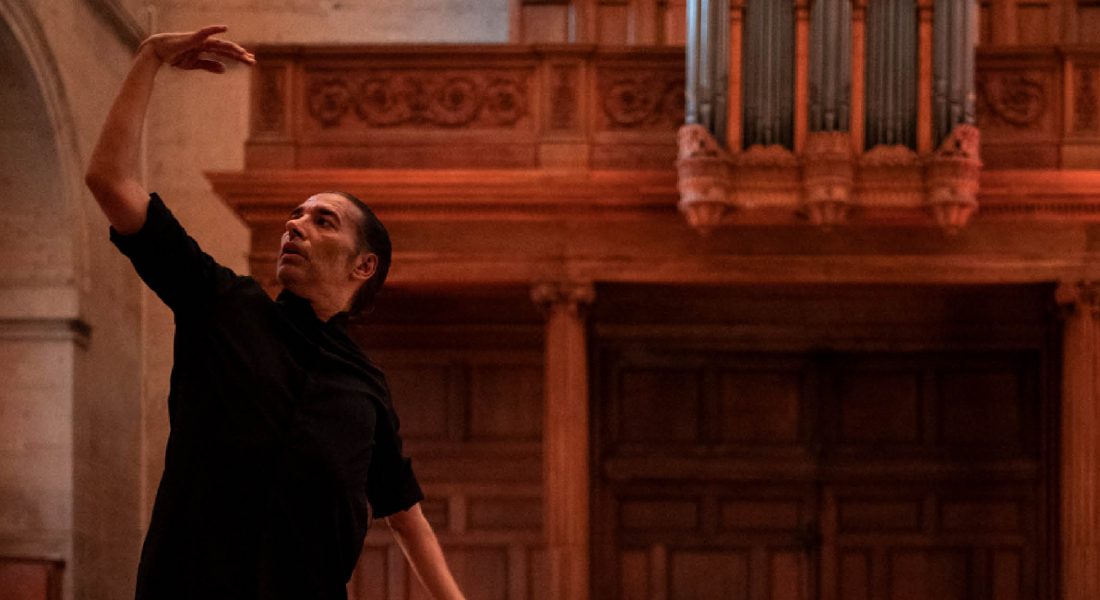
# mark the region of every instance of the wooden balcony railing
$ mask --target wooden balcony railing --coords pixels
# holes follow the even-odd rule
[[[675,131],[683,121],[683,49],[677,48],[606,50],[588,46],[393,46],[325,48],[266,47],[259,50],[260,66],[254,73],[251,130],[246,156],[248,168],[522,168],[671,169],[676,156]]]
[[[755,146],[735,153],[687,135],[678,161],[677,131],[683,123],[684,52],[682,48],[601,48],[594,46],[437,46],[263,47],[253,77],[251,131],[246,150],[246,175],[219,174],[214,182],[235,204],[256,203],[255,180],[281,181],[292,173],[312,173],[309,180],[331,180],[334,168],[349,173],[364,169],[388,173],[386,182],[418,181],[402,191],[444,205],[462,194],[443,181],[476,181],[487,186],[513,181],[511,173],[541,181],[541,171],[591,174],[572,179],[609,181],[610,172],[640,181],[661,180],[661,196],[679,181],[681,208],[696,224],[813,222],[828,225],[848,218],[881,223],[921,223],[932,219],[950,230],[962,227],[977,209],[988,217],[1044,215],[1050,218],[1097,218],[1093,199],[1081,196],[1076,175],[1043,173],[1034,170],[1100,168],[1100,46],[983,48],[977,49],[976,98],[977,127],[927,152],[899,146],[860,147],[845,142],[851,132],[809,132],[802,150]],[[1018,180],[1030,169],[1036,182],[1004,197],[1004,189],[982,192],[980,182]],[[564,185],[539,191],[539,198],[590,197]],[[1078,191],[1036,204],[1035,194],[1068,186]],[[686,211],[686,198],[715,199],[721,210],[709,215],[704,202]],[[655,186],[638,192],[652,201]],[[254,192],[233,191],[238,180]],[[371,186],[375,177],[351,178]],[[697,150],[703,160],[683,160]],[[417,170],[438,172],[418,179]]]

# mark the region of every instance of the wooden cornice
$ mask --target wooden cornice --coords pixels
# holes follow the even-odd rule
[[[288,210],[313,194],[327,190],[338,190],[354,194],[393,220],[415,220],[429,217],[450,220],[527,220],[575,218],[589,218],[596,214],[604,216],[637,216],[659,212],[675,215],[677,199],[675,171],[621,171],[541,170],[248,170],[240,172],[211,172],[207,174],[217,193],[247,222],[284,221]]]
[[[749,211],[758,221],[724,227],[704,236],[691,229],[678,212],[674,172],[629,172],[501,170],[288,170],[208,173],[216,191],[248,223],[252,233],[251,272],[274,290],[273,267],[285,219],[291,208],[319,190],[344,190],[363,198],[387,224],[396,245],[391,283],[401,286],[493,284],[527,284],[537,281],[615,281],[712,284],[753,283],[1031,283],[1100,277],[1100,246],[1093,241],[1100,218],[1100,172],[1032,171],[990,171],[983,174],[981,208],[971,227],[955,235],[946,235],[928,220],[906,213],[891,221],[857,211],[849,223],[826,232],[791,212]]]
[[[288,210],[319,190],[338,190],[353,193],[395,220],[414,220],[429,217],[447,220],[550,220],[604,218],[635,218],[662,214],[675,215],[678,196],[675,171],[517,170],[342,169],[284,170],[269,169],[206,173],[217,193],[247,222],[283,220]],[[982,172],[976,222],[991,223],[1043,221],[1066,223],[1100,223],[1100,170],[993,170]],[[737,222],[743,225],[799,225],[806,222],[789,211],[763,211]],[[902,220],[863,206],[865,218],[854,217],[852,224],[915,226],[929,224],[917,218]]]

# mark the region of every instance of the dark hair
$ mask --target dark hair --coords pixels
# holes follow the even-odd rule
[[[365,251],[375,254],[378,258],[378,265],[372,277],[362,284],[353,299],[349,314],[353,317],[367,314],[373,309],[376,297],[387,276],[391,262],[392,246],[387,230],[371,209],[360,199],[349,193],[338,191],[333,193],[346,199],[358,208],[361,214],[360,224],[357,230],[358,251]]]

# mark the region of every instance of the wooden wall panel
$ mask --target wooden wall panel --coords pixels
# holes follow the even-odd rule
[[[747,600],[750,596],[750,556],[748,551],[706,552],[685,550],[670,552],[669,600]]]
[[[839,409],[840,428],[839,441],[846,444],[904,445],[921,443],[923,427],[923,414],[920,373],[912,371],[864,371],[848,371],[841,375],[843,387]]]
[[[652,310],[659,314],[675,308],[683,323],[630,327],[624,309],[597,312],[594,358],[595,459],[599,465],[593,519],[593,573],[613,573],[619,579],[595,578],[595,599],[738,598],[744,600],[1004,600],[1049,597],[1048,572],[1055,564],[1049,556],[1047,499],[1049,460],[1041,440],[1049,439],[1044,372],[1050,337],[1013,338],[1008,329],[1030,326],[1020,319],[1004,321],[995,336],[955,338],[917,325],[919,307],[895,307],[898,321],[910,322],[914,336],[901,344],[887,314],[875,316],[873,331],[845,348],[821,349],[816,327],[833,331],[834,323],[880,305],[873,295],[841,301],[830,295],[823,305],[845,304],[827,319],[808,327],[784,322],[784,315],[824,315],[810,306],[797,310],[774,295],[761,310],[735,294],[712,306],[685,298],[662,298]],[[921,293],[925,306],[935,306],[935,292]],[[966,317],[977,327],[984,315],[980,310]],[[769,327],[784,331],[784,337],[768,337]],[[1042,304],[1029,318],[1043,320]],[[714,319],[692,326],[691,317]],[[642,323],[646,308],[634,307]]]
[[[619,46],[636,43],[631,21],[635,17],[629,2],[623,1],[609,2],[605,0],[601,0],[598,5],[596,16],[597,24],[597,39],[599,44],[611,46]]]
[[[837,565],[836,570],[823,570],[823,589],[839,595],[822,597],[843,600],[850,597],[889,600],[905,600],[921,598],[995,599],[1034,598],[1038,590],[1037,562],[1042,552],[1042,526],[1038,519],[1042,499],[1028,483],[1009,484],[974,480],[966,483],[948,482],[907,483],[900,486],[845,485],[827,486],[825,494],[823,565]]]
[[[719,422],[722,440],[731,443],[789,444],[797,442],[800,426],[803,381],[798,371],[765,371],[729,370],[721,374],[721,408]]]
[[[505,439],[535,441],[541,439],[542,424],[543,386],[541,363],[534,365],[504,365],[478,366],[470,372],[470,401],[469,405],[470,437],[476,439]]]
[[[649,556],[647,552],[639,550],[629,550],[621,553],[619,562],[620,566],[619,578],[621,583],[620,596],[623,600],[650,600],[651,596]]]
[[[612,47],[664,45],[683,46],[685,38],[684,34],[686,10],[686,0],[511,0],[513,30],[509,37],[515,43],[581,43]]]
[[[650,443],[695,443],[699,442],[701,405],[699,374],[692,370],[650,368],[627,371],[621,375],[621,395],[618,396],[621,416],[618,426],[619,438],[625,442]]]
[[[889,592],[887,596],[888,600],[926,600],[930,598],[941,600],[967,600],[973,596],[970,592],[973,585],[973,570],[967,554],[959,551],[924,551],[902,550],[889,554],[888,585]]]
[[[939,423],[941,440],[947,447],[978,446],[988,450],[1002,450],[1009,453],[1018,453],[1022,443],[1023,407],[1024,402],[1021,375],[1011,370],[994,369],[985,370],[969,369],[943,372],[938,376],[939,392]]]
[[[446,332],[452,325],[438,325],[427,333],[421,324],[392,325],[360,332],[371,358],[385,370],[396,409],[401,419],[403,437],[426,496],[421,508],[437,533],[457,580],[469,599],[538,600],[546,587],[541,457],[543,358],[539,330],[521,326],[502,336],[500,325],[461,324],[458,336]],[[351,600],[419,600],[428,596],[407,565],[384,523],[373,524],[348,592]]]
[[[403,402],[399,416],[404,436],[411,438],[445,440],[450,436],[450,408],[452,392],[457,383],[452,379],[457,375],[449,365],[431,364],[410,364],[394,366],[387,369],[386,374],[391,390],[406,398],[415,398],[416,402]]]
[[[448,561],[457,582],[468,600],[504,600],[509,597],[510,582],[509,577],[509,557],[505,550],[497,548],[463,548],[448,552]],[[410,591],[409,600],[432,600],[434,599],[410,574],[407,587]]]
[[[531,2],[523,4],[521,15],[522,38],[523,43],[565,43],[571,41],[570,21],[572,9],[566,2],[556,2],[535,3]]]

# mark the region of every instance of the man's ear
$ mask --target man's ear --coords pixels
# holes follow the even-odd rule
[[[364,252],[359,254],[355,267],[352,272],[352,278],[362,282],[371,279],[377,270],[379,262],[377,254]]]

